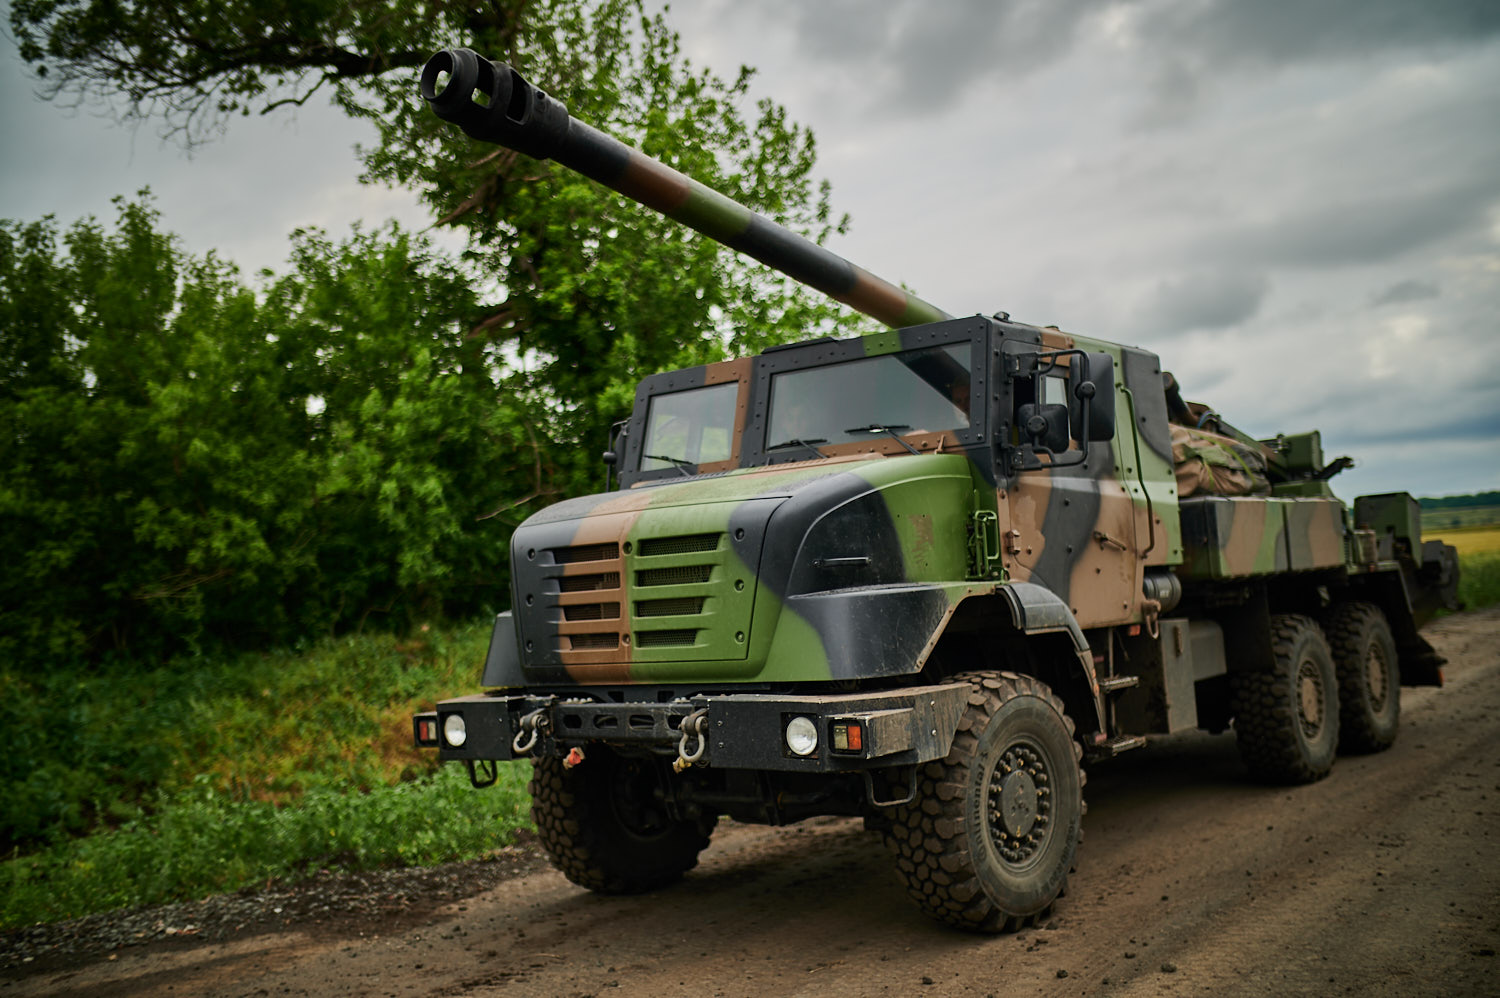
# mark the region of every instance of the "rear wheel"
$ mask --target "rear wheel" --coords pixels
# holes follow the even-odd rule
[[[554,865],[572,882],[601,894],[642,893],[674,882],[695,865],[716,824],[716,817],[675,820],[667,810],[660,794],[666,778],[658,759],[623,757],[602,746],[591,746],[584,761],[569,770],[556,758],[536,758],[530,788],[533,800],[532,811],[541,841]]]
[[[1384,750],[1394,742],[1399,727],[1400,705],[1400,683],[1399,664],[1394,640],[1384,614],[1374,604],[1354,602],[1339,605],[1328,623],[1328,636],[1338,679],[1340,710],[1340,751],[1366,753]]]
[[[985,932],[1012,931],[1037,921],[1063,891],[1081,838],[1082,792],[1081,750],[1060,700],[1039,680],[1010,673],[984,672],[953,677],[968,680],[973,688],[949,754],[920,768],[914,800],[895,809],[884,837],[895,856],[898,876],[917,903],[932,917],[957,927]]]
[[[1243,761],[1257,778],[1278,783],[1310,783],[1325,777],[1332,767],[1338,743],[1339,719],[1338,682],[1329,646],[1316,622],[1301,615],[1279,615],[1271,618],[1272,660],[1264,670],[1230,674],[1237,743]]]

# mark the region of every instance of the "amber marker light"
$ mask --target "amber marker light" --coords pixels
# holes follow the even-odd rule
[[[835,751],[852,752],[860,752],[863,748],[863,737],[862,724],[857,721],[839,721],[834,723],[832,734],[832,746]]]

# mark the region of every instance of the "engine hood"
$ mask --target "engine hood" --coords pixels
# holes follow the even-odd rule
[[[903,583],[913,563],[885,497],[939,479],[955,494],[931,505],[960,508],[969,486],[966,458],[952,454],[818,461],[701,476],[565,501],[528,518],[513,534],[511,552],[513,601],[522,667],[532,683],[624,684],[681,671],[725,681],[759,673],[766,646],[757,633],[776,626],[777,609],[789,594],[836,587]]]

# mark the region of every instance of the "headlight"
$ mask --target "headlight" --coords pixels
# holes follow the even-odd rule
[[[816,750],[818,742],[818,734],[816,726],[812,720],[806,717],[799,716],[791,719],[787,724],[785,731],[785,741],[789,750],[799,756],[809,756]]]
[[[450,714],[443,720],[443,733],[445,741],[451,746],[456,748],[462,746],[466,740],[466,725],[461,714]]]

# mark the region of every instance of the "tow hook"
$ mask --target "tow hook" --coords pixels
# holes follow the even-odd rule
[[[562,764],[565,769],[571,769],[577,766],[583,762],[585,758],[583,751],[580,747],[576,746],[570,749]]]
[[[517,756],[523,756],[530,753],[537,743],[541,730],[549,724],[549,720],[545,714],[545,708],[540,708],[522,717],[519,722],[519,729],[512,743],[512,749]]]
[[[678,744],[678,755],[673,764],[673,772],[680,773],[701,759],[706,748],[706,739],[703,732],[707,725],[707,709],[703,708],[693,712],[684,719],[680,727],[682,734]],[[695,738],[697,747],[689,749]]]

